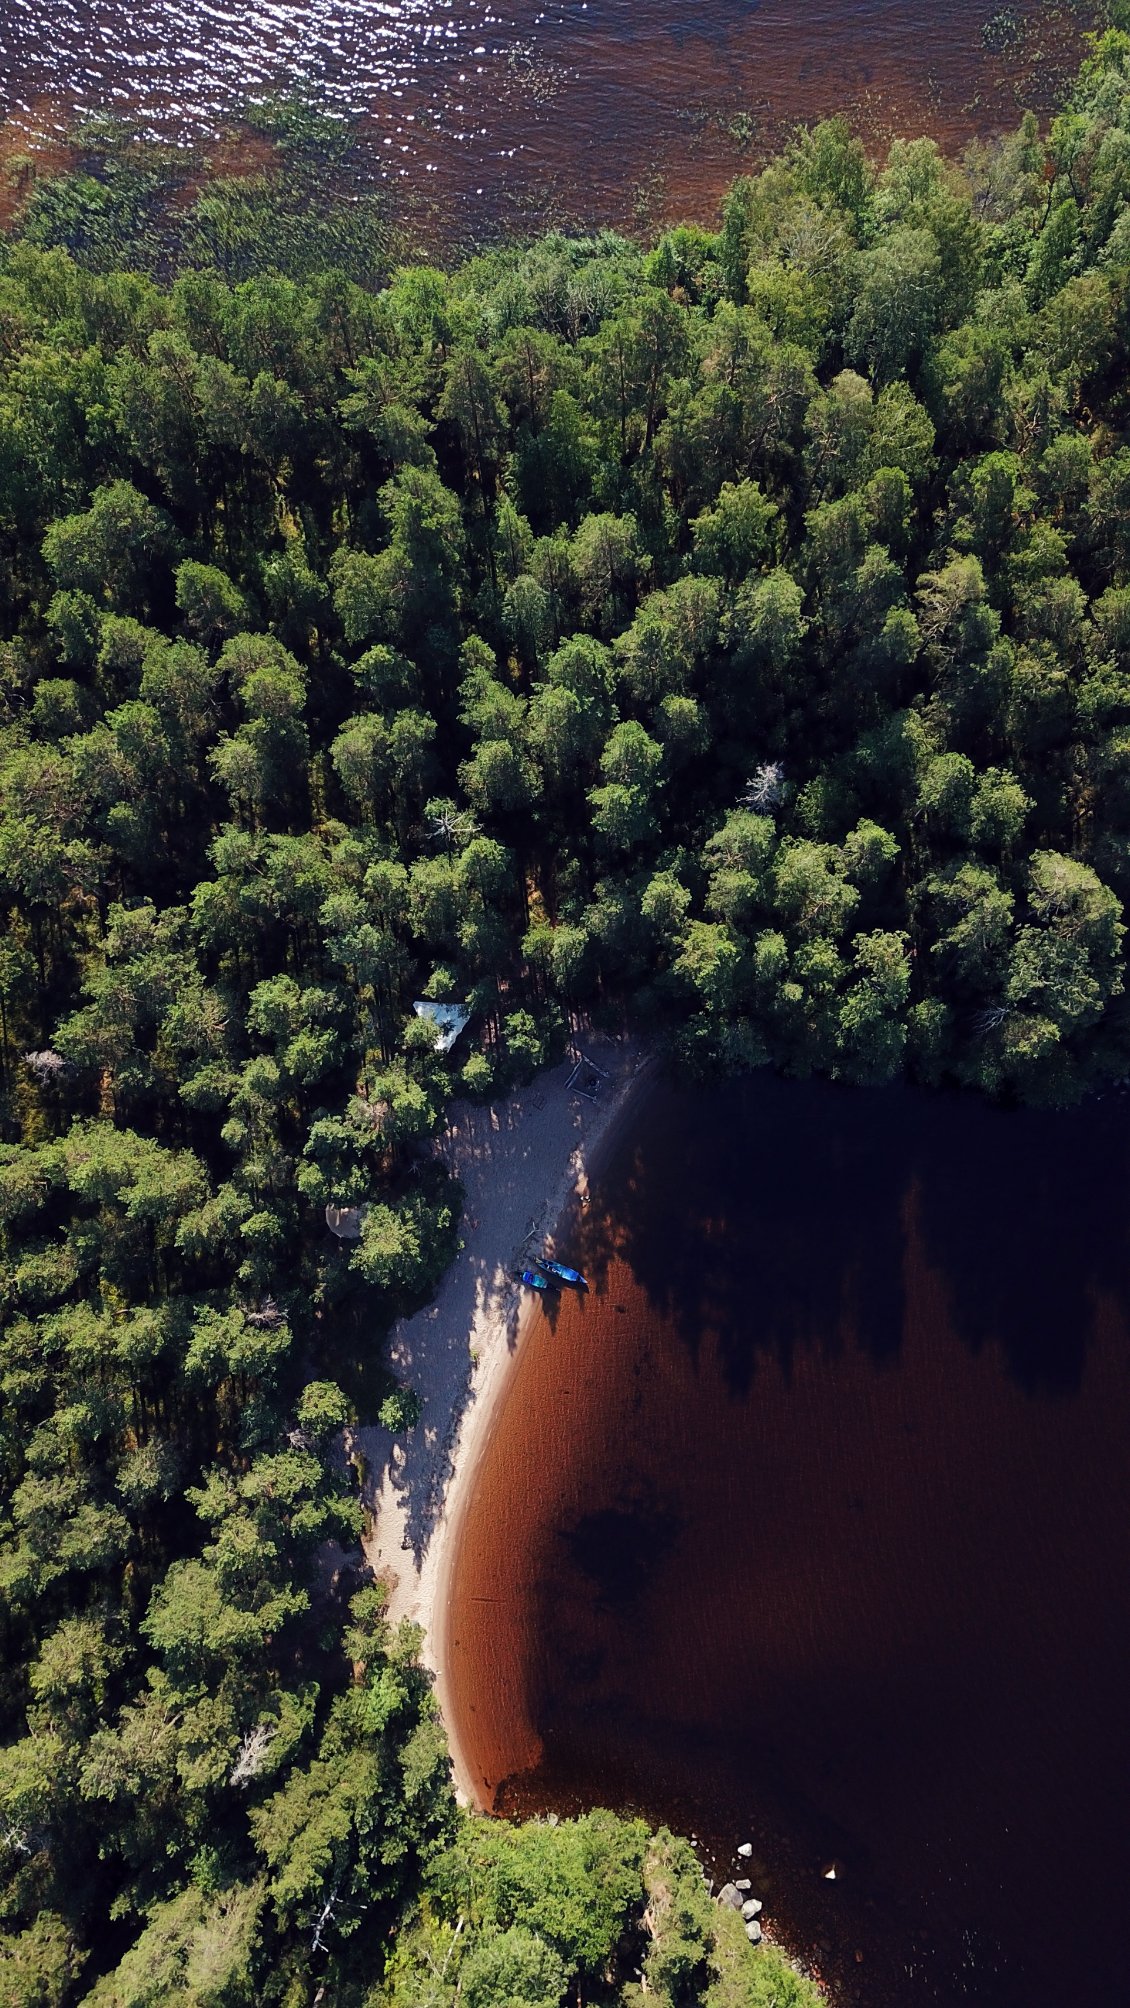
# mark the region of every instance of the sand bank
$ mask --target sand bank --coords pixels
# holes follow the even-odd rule
[[[462,1246],[431,1306],[395,1327],[388,1346],[392,1369],[422,1400],[421,1422],[398,1440],[376,1425],[359,1429],[355,1437],[366,1461],[369,1523],[363,1546],[371,1570],[388,1586],[390,1617],[418,1622],[425,1632],[424,1657],[434,1674],[451,1746],[458,1789],[468,1799],[474,1796],[447,1705],[443,1645],[450,1569],[462,1514],[474,1489],[476,1470],[495,1426],[509,1373],[523,1341],[531,1298],[512,1278],[527,1256],[545,1246],[570,1200],[584,1201],[596,1151],[606,1144],[650,1066],[640,1046],[585,1035],[584,1050],[607,1074],[595,1103],[567,1087],[573,1062],[540,1075],[529,1087],[493,1107],[456,1103],[438,1148],[465,1188]]]

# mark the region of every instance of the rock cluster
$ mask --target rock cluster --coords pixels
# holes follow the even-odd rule
[[[750,1895],[751,1884],[748,1878],[726,1882],[718,1892],[717,1901],[721,1904],[740,1913],[744,1923],[747,1937],[753,1945],[761,1941],[762,1929],[759,1919],[763,1909],[763,1901]],[[737,1851],[739,1857],[746,1858],[752,1855],[752,1844],[743,1842]]]

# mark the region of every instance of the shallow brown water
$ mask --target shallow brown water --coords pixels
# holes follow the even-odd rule
[[[1015,122],[1019,103],[1047,111],[1076,58],[1086,8],[1036,0],[1001,10],[990,0],[810,0],[550,0],[192,0],[5,0],[0,13],[0,115],[39,140],[68,128],[77,113],[115,111],[166,137],[189,141],[223,127],[247,98],[309,82],[329,104],[366,121],[375,172],[399,184],[464,235],[517,216],[625,223],[678,213],[710,218],[721,190],[745,161],[769,149],[793,123],[845,110],[877,144],[894,132],[929,131],[954,150],[974,135]],[[982,28],[1004,12],[1015,25],[1003,48],[987,49]]]
[[[844,1981],[841,1997],[881,2008],[980,2001],[996,2008],[1054,2008],[1126,1999],[1124,1940],[1130,1744],[1130,1099],[1110,1098],[1070,1117],[1012,1114],[908,1092],[860,1093],[766,1080],[694,1098],[658,1088],[601,1180],[575,1240],[600,1285],[537,1323],[517,1365],[457,1556],[448,1643],[455,1715],[487,1798],[500,1808],[641,1807],[700,1836],[712,1866],[728,1869],[737,1840],[752,1839],[767,1910],[794,1945]]]

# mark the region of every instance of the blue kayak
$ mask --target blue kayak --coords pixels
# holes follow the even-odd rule
[[[587,1280],[582,1273],[551,1259],[540,1260],[539,1267],[549,1276],[559,1281],[587,1291],[589,1287]]]
[[[525,1286],[540,1292],[545,1292],[551,1287],[548,1279],[532,1270],[526,1269],[521,1272],[518,1280]]]

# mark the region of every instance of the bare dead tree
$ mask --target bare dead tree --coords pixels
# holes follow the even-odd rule
[[[314,1927],[311,1939],[312,1953],[327,1950],[324,1934],[326,1926],[331,1922],[336,1911],[340,1884],[340,1875],[324,1904]]]
[[[265,1329],[276,1329],[285,1322],[285,1315],[272,1295],[266,1295],[255,1307],[245,1310],[244,1315],[248,1324]]]
[[[66,1069],[67,1061],[57,1052],[49,1048],[41,1050],[24,1052],[23,1058],[29,1070],[41,1085],[46,1085],[57,1080]]]
[[[274,1738],[274,1728],[267,1722],[261,1721],[244,1735],[237,1758],[229,1777],[229,1784],[240,1787],[251,1782],[261,1768],[267,1752]]]
[[[980,1038],[985,1038],[1006,1022],[1010,1015],[1007,1006],[998,1004],[983,1009],[977,1012],[973,1021],[975,1033]]]
[[[779,806],[784,796],[785,786],[784,766],[779,762],[767,762],[756,768],[750,777],[740,799],[742,806],[762,812],[770,811]]]

